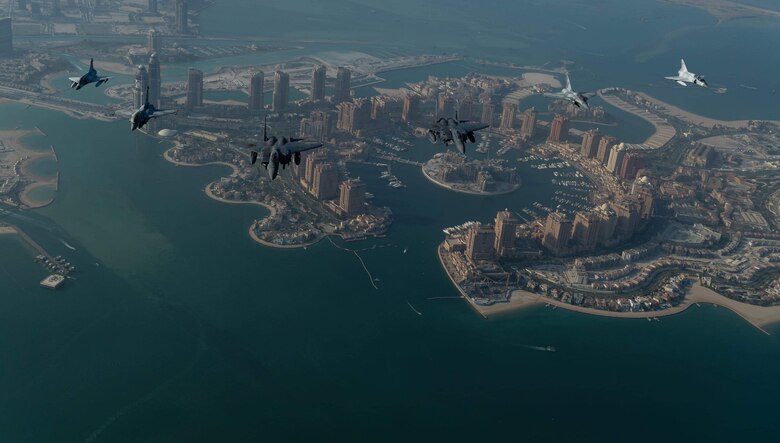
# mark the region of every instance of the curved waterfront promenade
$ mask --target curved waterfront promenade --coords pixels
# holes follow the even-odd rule
[[[664,146],[676,136],[676,129],[665,120],[657,115],[653,113],[648,112],[613,95],[603,94],[600,90],[597,95],[607,103],[619,109],[637,116],[650,123],[655,129],[655,133],[642,143],[629,145],[632,147],[645,150],[652,150],[660,148]]]

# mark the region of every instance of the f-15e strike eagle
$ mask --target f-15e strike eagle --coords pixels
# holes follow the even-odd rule
[[[455,118],[439,118],[428,131],[428,139],[434,144],[441,140],[447,147],[450,143],[454,143],[462,154],[465,154],[466,148],[465,146],[468,141],[475,142],[475,137],[474,132],[487,128],[490,125],[478,122],[473,122],[466,120],[459,120],[456,112]]]
[[[94,67],[94,61],[92,58],[90,61],[90,66],[88,72],[80,77],[68,77],[71,82],[71,88],[78,90],[87,85],[92,83],[96,83],[96,88],[107,82],[111,77],[103,77],[98,75]]]
[[[302,139],[281,137],[283,138],[278,138],[274,136],[267,137],[267,124],[264,123],[263,137],[264,147],[260,152],[254,149],[257,145],[249,145],[251,158],[251,164],[254,165],[260,156],[260,162],[268,172],[269,177],[273,180],[278,176],[279,168],[286,169],[286,166],[294,162],[298,166],[301,161],[301,153],[307,151],[322,147],[323,143],[313,142],[307,142]]]

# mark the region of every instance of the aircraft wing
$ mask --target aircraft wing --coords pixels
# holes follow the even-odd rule
[[[150,117],[151,118],[156,118],[173,114],[175,114],[178,112],[175,110],[158,110],[153,113]]]
[[[459,129],[463,132],[469,133],[487,128],[489,125],[484,123],[478,122],[466,122],[468,123],[463,123],[459,125]]]
[[[284,147],[290,150],[290,152],[297,153],[311,150],[319,148],[323,146],[323,143],[313,142],[305,142],[299,141],[297,142],[293,142],[289,143]]]
[[[598,95],[596,92],[588,92],[587,93],[583,93],[581,94],[587,98],[591,98],[594,97]]]
[[[680,76],[667,76],[669,77],[665,77],[665,79],[676,81],[686,81]]]
[[[82,77],[68,77],[68,79],[72,82],[79,82],[81,78]]]
[[[547,92],[542,95],[551,98],[564,99],[568,98],[563,94],[558,92],[553,93],[551,92]]]

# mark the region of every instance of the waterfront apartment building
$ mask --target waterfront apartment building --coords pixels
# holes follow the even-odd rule
[[[580,152],[583,157],[588,158],[596,158],[598,151],[599,143],[601,139],[601,135],[598,129],[591,129],[583,134],[581,148]]]
[[[634,180],[638,172],[643,166],[642,155],[638,152],[627,152],[624,156],[618,172],[619,177],[624,180]]]
[[[194,68],[189,68],[188,72],[187,89],[185,108],[190,109],[203,106],[203,72]]]
[[[620,144],[612,147],[607,163],[606,167],[609,172],[616,175],[619,171],[619,169],[622,164],[626,151],[624,143],[620,143]]]
[[[537,118],[536,109],[532,107],[523,112],[522,116],[521,135],[522,135],[529,139],[533,137],[535,133],[536,124]]]
[[[466,256],[473,261],[486,260],[492,260],[495,252],[494,248],[495,238],[495,232],[493,227],[489,225],[483,225],[480,223],[476,223],[470,227],[467,238],[466,249]]]
[[[560,143],[568,138],[569,130],[569,120],[565,115],[557,114],[552,121],[550,133],[548,138],[548,142],[555,143]]]
[[[264,96],[264,71],[258,71],[253,73],[250,79],[249,92],[249,98],[248,107],[251,112],[256,113],[263,110],[265,105]]]
[[[600,163],[606,165],[608,161],[612,148],[617,142],[615,138],[611,136],[604,136],[600,140],[596,158]]]
[[[344,102],[337,105],[338,113],[337,129],[354,134],[355,133],[366,128],[371,119],[371,106],[369,101],[365,99],[359,99],[354,101]]]
[[[517,227],[519,222],[512,212],[506,209],[497,213],[495,224],[495,240],[494,247],[496,254],[499,258],[513,258],[516,254],[515,244]]]
[[[300,130],[300,134],[302,137],[311,138],[320,141],[329,140],[332,136],[334,127],[332,115],[326,112],[320,111],[313,111],[308,118],[301,119]]]
[[[601,219],[597,213],[581,211],[576,214],[573,227],[572,239],[579,249],[585,251],[590,251],[595,249],[600,239],[600,227]]]
[[[178,34],[186,34],[189,32],[188,25],[188,0],[176,0],[175,7],[175,29]]]
[[[310,88],[310,101],[324,101],[325,97],[326,67],[324,65],[320,65],[315,67],[312,73],[311,83]]]
[[[419,95],[407,93],[404,97],[403,101],[402,120],[408,122],[415,120],[417,117],[419,109]]]
[[[333,104],[337,104],[351,100],[351,71],[345,67],[339,67],[337,73],[335,88],[333,99]]]
[[[573,224],[571,220],[567,219],[563,213],[553,212],[548,215],[546,220],[544,233],[542,240],[542,245],[549,250],[555,255],[559,255],[567,251],[569,239],[571,238],[571,233]]]
[[[351,217],[361,214],[365,211],[365,201],[366,185],[362,180],[358,179],[348,180],[341,183],[340,188],[339,208],[344,216]]]
[[[148,0],[147,7],[147,12],[151,14],[157,14],[158,12],[158,0]]]
[[[500,129],[505,130],[510,130],[514,128],[514,124],[516,117],[518,108],[516,103],[506,102],[503,105],[501,120],[500,125]]]
[[[319,200],[328,200],[337,198],[339,195],[339,190],[338,169],[333,163],[327,162],[317,164],[314,170],[311,194]]]
[[[436,114],[437,118],[454,118],[455,110],[455,99],[450,95],[442,93],[438,95],[437,102],[437,110]]]
[[[276,112],[280,112],[288,107],[290,78],[288,74],[282,71],[276,71],[274,79],[274,86],[272,102],[272,111]]]

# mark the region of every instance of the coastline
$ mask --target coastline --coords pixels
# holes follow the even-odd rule
[[[20,129],[0,131],[0,144],[11,149],[17,157],[11,157],[11,161],[18,160],[18,177],[21,182],[30,182],[20,188],[18,192],[18,203],[30,209],[38,209],[49,205],[54,202],[59,186],[59,171],[52,177],[41,176],[30,171],[29,167],[31,163],[40,159],[50,158],[56,163],[60,163],[54,146],[50,145],[48,150],[38,150],[28,147],[23,140],[27,136],[42,134],[38,128],[34,129]],[[45,201],[36,201],[30,198],[29,194],[33,191],[45,187],[53,188],[54,195]]]
[[[454,286],[471,307],[484,318],[488,320],[491,316],[504,314],[536,306],[547,305],[589,315],[621,319],[650,319],[670,316],[679,314],[696,305],[706,303],[728,309],[765,334],[771,335],[764,327],[780,322],[780,306],[767,307],[748,304],[733,300],[695,282],[688,291],[683,301],[678,305],[668,309],[659,311],[635,312],[622,312],[602,310],[573,305],[538,294],[519,289],[512,290],[509,301],[496,303],[486,306],[475,303],[455,281],[446,266],[442,252],[442,244],[437,249],[437,254],[444,271]]]

